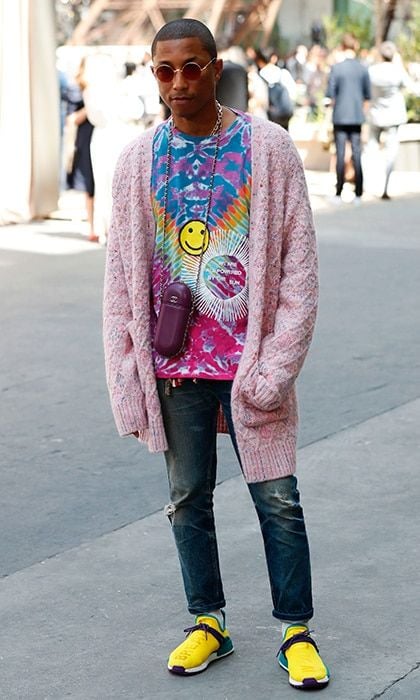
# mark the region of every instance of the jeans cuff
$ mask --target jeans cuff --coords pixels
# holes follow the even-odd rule
[[[190,614],[195,615],[199,615],[208,612],[214,611],[220,609],[226,608],[226,603],[224,599],[221,599],[220,601],[203,606],[197,607],[192,607],[188,606],[188,610]]]
[[[281,621],[286,622],[284,621],[293,622],[298,622],[304,620],[308,621],[312,618],[314,613],[313,608],[308,611],[303,611],[299,613],[295,613],[279,612],[273,609],[272,614],[275,618]]]

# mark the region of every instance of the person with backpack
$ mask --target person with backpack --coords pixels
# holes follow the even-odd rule
[[[280,68],[277,63],[267,59],[265,55],[261,50],[256,49],[256,62],[259,69],[259,74],[266,83],[268,87],[268,98],[269,102],[268,111],[268,119],[288,130],[290,120],[293,115],[296,95],[296,85],[290,73],[285,69]]]

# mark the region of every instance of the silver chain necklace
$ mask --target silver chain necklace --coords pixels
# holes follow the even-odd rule
[[[164,271],[168,208],[169,182],[172,159],[173,125],[172,115],[169,120],[169,129],[165,175],[164,188],[164,206],[163,229],[161,252],[160,296],[160,304],[161,304],[164,291],[163,284],[163,275]],[[202,138],[209,138],[216,135],[216,142],[211,171],[209,186],[209,192],[205,215],[204,231],[207,231],[209,217],[212,199],[214,182],[221,136],[223,115],[223,107],[216,101],[216,106],[218,111],[216,121],[214,126],[208,137]],[[188,325],[190,323],[194,309],[196,295],[198,288],[206,237],[204,233],[196,279],[192,297],[192,302],[190,316]]]

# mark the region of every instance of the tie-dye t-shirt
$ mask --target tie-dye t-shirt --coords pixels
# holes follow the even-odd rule
[[[175,358],[166,358],[154,352],[155,371],[158,378],[201,378],[227,380],[234,378],[244,345],[247,325],[248,299],[249,215],[251,183],[251,130],[250,117],[239,112],[232,125],[221,133],[207,231],[204,231],[209,189],[217,137],[195,137],[180,132],[174,129],[168,191],[168,206],[165,239],[165,250],[162,258],[165,180],[169,126],[167,121],[159,127],[154,138],[152,181],[153,207],[156,223],[156,242],[153,266],[153,303],[157,315],[160,307],[161,279],[164,287],[171,281],[182,280],[194,293],[199,267],[204,233],[204,249],[196,296],[194,317],[189,329],[188,340],[182,353]]]

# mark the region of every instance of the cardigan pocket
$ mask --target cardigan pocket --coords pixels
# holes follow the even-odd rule
[[[119,435],[130,435],[137,431],[143,431],[147,426],[147,419],[145,393],[143,389],[138,370],[138,360],[136,354],[135,345],[128,323],[123,336],[120,340],[114,359],[112,375],[108,372],[108,382],[112,408]]]
[[[282,402],[282,398],[279,392],[271,386],[267,379],[260,373],[258,361],[248,374],[246,378],[241,384],[240,395],[245,402],[258,409],[271,411],[279,407]]]
[[[135,321],[133,320],[126,324],[126,329],[128,337],[127,341],[131,344],[130,352],[132,353],[132,360],[135,371],[135,377],[133,374],[131,381],[137,383],[137,390],[136,392],[141,410],[138,418],[140,422],[139,428],[144,428],[147,424],[147,413],[144,381],[141,370],[141,363],[139,362],[138,351],[138,344],[136,339],[135,326]]]
[[[141,371],[142,365],[139,359],[139,351],[137,339],[136,334],[136,320],[131,320],[126,326],[127,332],[132,344],[133,351],[135,364],[136,366],[139,384],[143,392],[145,391],[144,384],[142,380],[142,375]]]
[[[247,427],[254,427],[256,428],[276,422],[281,422],[287,420],[289,412],[287,401],[284,401],[279,407],[269,410],[259,408],[246,402],[243,403],[240,420],[243,425]]]
[[[150,345],[141,342],[141,334],[139,335],[139,324],[134,319],[128,323],[126,327],[133,346],[134,356],[138,379],[139,388],[144,398],[145,408],[145,414],[147,422],[150,422],[150,414],[155,416],[160,413],[160,401],[158,395],[156,379],[154,369],[152,354]],[[142,330],[140,325],[140,333]]]
[[[259,375],[257,381],[253,402],[252,402],[258,409],[271,411],[279,408],[283,402],[278,391],[272,388],[267,380],[263,375]]]
[[[258,363],[256,363],[243,384],[239,396],[242,404],[241,421],[245,426],[252,427],[258,427],[270,423],[286,419],[289,413],[288,409],[287,402],[280,397],[278,392],[271,388],[266,378],[259,373]]]

